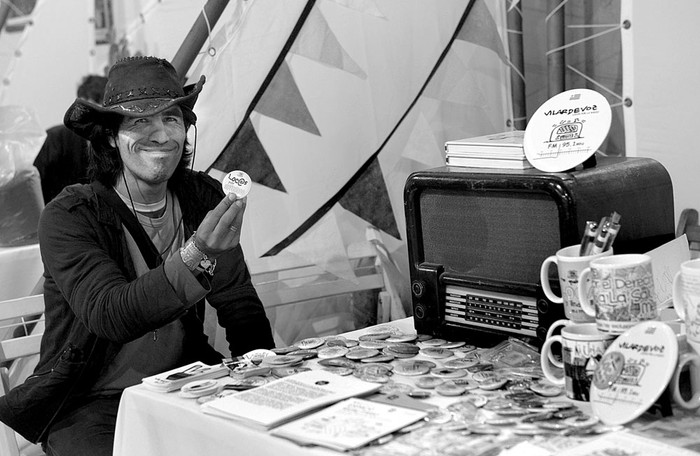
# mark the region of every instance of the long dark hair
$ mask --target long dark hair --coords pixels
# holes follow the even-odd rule
[[[110,139],[116,139],[119,128],[125,117],[119,115],[113,115],[105,118],[102,124],[95,125],[93,129],[88,150],[88,177],[90,181],[98,181],[109,187],[115,186],[123,169],[123,163],[118,148],[110,145]],[[189,169],[192,162],[194,151],[186,139],[182,156],[177,168],[171,180],[178,180],[185,171]],[[183,118],[186,132],[192,123],[186,114]]]

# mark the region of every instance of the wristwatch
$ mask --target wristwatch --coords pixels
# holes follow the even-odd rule
[[[183,261],[190,271],[194,272],[194,271],[198,270],[207,274],[213,276],[216,263],[216,259],[211,259],[203,252],[198,248],[195,242],[195,237],[196,233],[194,233],[180,250],[180,254]]]

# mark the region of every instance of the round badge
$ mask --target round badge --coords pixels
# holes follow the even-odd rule
[[[338,375],[345,376],[353,374],[354,370],[354,369],[350,367],[336,366],[324,366],[323,369],[330,372],[334,373]]]
[[[244,354],[243,357],[245,359],[256,365],[260,363],[263,358],[270,356],[275,356],[278,354],[268,349],[255,349]]]
[[[248,174],[243,171],[235,170],[228,173],[222,180],[222,187],[225,194],[234,193],[240,200],[249,194],[252,185],[252,181]]]
[[[452,350],[446,349],[439,347],[428,347],[420,349],[420,353],[427,357],[436,358],[448,358],[454,355],[454,353]]]
[[[666,389],[676,368],[679,349],[677,337],[673,329],[664,322],[652,320],[638,323],[616,338],[607,349],[594,371],[589,400],[594,415],[607,425],[623,425],[639,417],[655,403]]]
[[[287,355],[278,355],[276,356],[266,357],[262,359],[263,364],[274,366],[287,366],[297,364],[303,362],[303,356]]]
[[[460,378],[466,376],[467,374],[466,370],[462,369],[448,368],[445,367],[441,368],[435,368],[431,370],[431,374],[437,377],[448,378]]]
[[[375,341],[384,340],[388,339],[391,335],[391,333],[387,332],[383,333],[373,333],[361,335],[357,338],[360,342],[367,341]]]
[[[612,351],[604,354],[599,363],[594,373],[592,381],[595,386],[600,389],[607,389],[613,385],[622,372],[625,362],[624,355],[617,351]]]
[[[304,360],[310,359],[314,358],[318,356],[318,351],[315,349],[301,349],[290,353],[288,356],[296,356],[300,357]]]
[[[409,394],[414,389],[411,385],[404,383],[391,381],[381,386],[379,393],[386,394]]]
[[[416,386],[420,388],[427,389],[434,389],[435,387],[444,383],[443,379],[436,377],[432,377],[427,376],[423,377],[419,377],[416,382]]]
[[[369,349],[358,347],[352,347],[345,355],[345,357],[351,360],[360,360],[366,358],[370,358],[378,355],[379,351],[375,349]]]
[[[219,384],[216,380],[208,379],[190,382],[184,385],[180,391],[180,396],[187,398],[197,398],[203,396],[214,394],[218,392]]]
[[[410,397],[418,399],[425,399],[430,397],[431,393],[426,391],[418,390],[414,390],[407,393]]]
[[[419,354],[420,348],[415,345],[406,343],[393,343],[386,347],[389,351],[401,354],[407,354],[414,355]]]
[[[412,342],[416,341],[417,337],[418,337],[417,334],[413,334],[399,333],[399,334],[392,335],[392,336],[385,340],[390,343],[405,343]]]
[[[425,374],[429,372],[431,368],[435,367],[434,362],[432,367],[428,364],[425,363],[418,360],[414,361],[412,360],[410,361],[400,361],[395,364],[394,372],[401,375],[408,376],[416,376]]]
[[[337,367],[354,368],[356,365],[356,363],[346,358],[331,358],[327,359],[322,359],[318,361],[318,364],[324,367]]]
[[[272,375],[278,378],[281,378],[299,373],[304,372],[311,370],[310,368],[306,367],[298,367],[289,366],[285,367],[278,367],[271,370]]]
[[[329,347],[324,347],[318,350],[317,355],[319,359],[325,359],[336,358],[344,356],[349,350],[348,348],[339,346],[331,346]]]
[[[562,172],[578,166],[595,153],[608,135],[612,117],[610,105],[604,96],[597,92],[589,89],[572,89],[553,96],[539,107],[529,121],[524,134],[523,147],[528,161],[538,170],[548,172]]]
[[[377,340],[360,340],[359,343],[359,347],[364,348],[375,349],[380,350],[386,347],[387,343],[383,341]]]
[[[324,340],[320,338],[314,338],[307,338],[302,340],[295,343],[295,345],[299,347],[299,349],[306,350],[314,349],[324,344]]]
[[[435,391],[439,394],[445,396],[459,396],[465,393],[466,389],[463,387],[449,382],[447,382],[442,384],[435,387]]]
[[[458,358],[445,361],[443,365],[448,368],[466,369],[475,365],[479,363],[478,358],[471,359],[461,358]]]
[[[448,342],[444,339],[438,338],[430,338],[432,339],[427,339],[420,342],[422,346],[427,347],[432,347],[441,346],[447,343]]]
[[[392,361],[396,358],[393,355],[381,354],[378,355],[370,358],[365,358],[360,360],[361,363],[387,363]]]

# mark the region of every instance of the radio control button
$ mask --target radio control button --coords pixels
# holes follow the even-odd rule
[[[412,286],[412,290],[413,294],[417,297],[421,297],[425,291],[425,283],[422,281],[415,280],[417,281],[413,281]]]

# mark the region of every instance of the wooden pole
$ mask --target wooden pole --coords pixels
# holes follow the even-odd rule
[[[209,30],[213,29],[228,3],[228,0],[208,0],[182,44],[173,58],[172,63],[179,76],[184,80],[197,55],[201,50],[209,35]]]
[[[513,67],[511,70],[511,86],[514,118],[511,125],[517,130],[524,130],[526,126],[527,120],[525,86],[524,73],[525,75],[523,52],[523,37],[521,4],[507,12],[507,21],[508,37],[510,60]]]
[[[565,91],[565,50],[561,49],[564,45],[565,40],[564,13],[564,6],[560,6],[550,17],[546,25],[547,33],[547,45],[548,55],[547,59],[548,73],[548,96],[551,97]],[[548,0],[548,11],[552,11],[559,6],[561,0]],[[550,52],[555,49],[560,49],[555,52]]]

